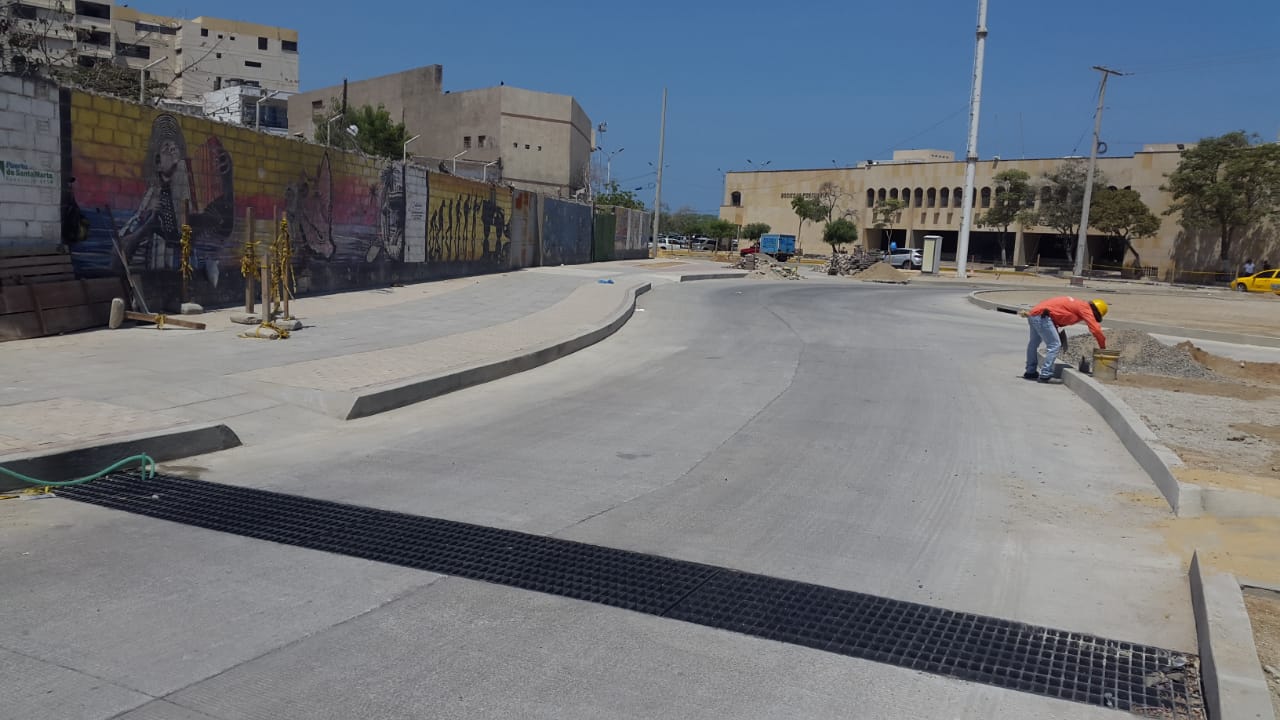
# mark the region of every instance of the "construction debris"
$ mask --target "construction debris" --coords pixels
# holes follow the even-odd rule
[[[909,280],[909,276],[885,262],[881,261],[874,264],[868,268],[857,273],[854,277],[859,280],[879,282],[896,283],[906,284]]]
[[[851,276],[862,272],[881,261],[881,255],[877,253],[871,253],[857,247],[854,251],[847,253],[837,253],[818,269],[820,273],[831,275]]]
[[[747,278],[761,279],[770,278],[776,279],[799,280],[800,276],[796,268],[779,263],[773,256],[763,253],[751,253],[741,257],[732,267],[736,269],[743,269],[752,271]]]

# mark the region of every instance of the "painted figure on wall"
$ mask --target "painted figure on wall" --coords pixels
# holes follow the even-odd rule
[[[300,180],[289,185],[286,191],[285,205],[293,224],[295,241],[315,256],[326,261],[332,259],[336,250],[332,235],[332,177],[327,152],[322,158],[314,180],[304,175]]]
[[[192,265],[201,270],[216,287],[219,275],[218,255],[226,247],[234,225],[233,162],[216,137],[209,137],[200,148],[200,155],[194,159],[189,156],[185,139],[177,119],[170,114],[161,114],[153,122],[147,154],[143,163],[143,175],[147,183],[147,189],[136,211],[120,231],[121,245],[120,250],[131,266],[139,264],[149,269],[172,269],[180,266],[180,235],[183,213],[192,229]],[[196,177],[204,181],[202,187],[196,187]],[[210,199],[201,206],[202,194]]]
[[[381,171],[378,184],[373,188],[378,210],[378,229],[377,242],[369,247],[366,257],[366,262],[372,262],[380,256],[396,262],[404,260],[406,195],[403,163],[388,163]]]
[[[433,262],[481,261],[501,263],[505,262],[510,246],[510,230],[506,211],[499,201],[496,186],[489,186],[487,198],[467,192],[442,192],[439,198],[433,196],[430,201],[433,207],[428,220],[428,259]]]

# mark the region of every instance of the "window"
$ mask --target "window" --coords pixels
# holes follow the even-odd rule
[[[730,200],[730,204],[735,207],[741,207],[742,203],[742,197],[740,192],[736,191],[731,193]]]
[[[235,41],[236,39],[237,38],[233,35],[228,38],[232,41]]]
[[[524,147],[525,150],[530,149],[530,145],[529,144],[525,144]]]
[[[990,208],[992,195],[990,187],[982,187],[980,196],[981,208]]]
[[[886,199],[886,190],[882,188],[877,191],[877,198],[879,202],[884,202]]]
[[[479,135],[477,138],[477,147],[482,148],[486,147],[487,136],[483,135]]]
[[[220,40],[225,38],[223,34],[218,34],[216,38]]]
[[[519,143],[517,142],[513,142],[513,148],[518,149],[519,145]]]
[[[111,14],[111,9],[109,4],[87,0],[78,0],[74,4],[75,14],[102,20],[110,20]]]
[[[200,33],[202,37],[208,37],[209,33],[208,29],[206,28],[201,28],[201,29]]]
[[[870,208],[874,207],[875,203],[875,189],[868,189],[866,192],[866,207]]]
[[[177,34],[177,27],[164,26],[152,23],[139,21],[134,23],[135,32],[142,33]]]
[[[77,29],[77,35],[80,41],[89,44],[96,45],[102,47],[109,47],[111,40],[111,36],[109,32],[84,29]]]
[[[264,37],[258,37],[258,50],[268,50],[268,38]]]
[[[38,17],[38,12],[36,7],[32,6],[17,4],[12,7],[14,15],[19,19],[32,20],[36,20]]]
[[[949,189],[944,187],[940,191],[939,205],[942,207],[948,207],[950,203]]]
[[[118,54],[125,57],[131,57],[143,59],[150,59],[151,55],[151,46],[141,45],[120,44],[117,47]]]
[[[216,77],[214,87],[215,90],[220,90],[222,87],[222,77]]]
[[[926,199],[926,206],[930,208],[936,207],[936,190],[932,188],[927,190]]]
[[[221,59],[222,58],[222,54],[220,53],[216,53],[216,57],[217,59]]]
[[[319,100],[314,100],[311,104],[313,110],[323,110],[323,101]]]
[[[537,151],[541,152],[542,150],[542,146],[540,145],[538,146],[537,147]]]
[[[919,208],[924,206],[924,192],[922,188],[916,188],[914,191],[914,199],[913,203],[914,207]]]
[[[889,198],[895,200],[899,199],[899,194],[897,188],[889,189]]]
[[[256,61],[250,61],[246,60],[243,64],[247,67],[254,68],[261,68],[263,63]]]
[[[297,41],[291,41],[285,40],[281,42],[281,50],[288,52],[298,52],[298,45]]]
[[[82,67],[91,68],[98,64],[99,58],[88,55],[80,55],[77,59],[78,64]]]
[[[463,141],[463,145],[464,149],[470,149],[472,146],[472,140],[471,136],[464,136]]]
[[[183,49],[179,47],[180,48],[176,48],[175,53],[175,55],[181,55]]]
[[[963,195],[963,189],[958,187],[954,188],[952,196],[953,206],[957,208],[962,207]]]
[[[901,199],[905,207],[911,207],[911,190],[908,188],[903,188],[901,192]]]

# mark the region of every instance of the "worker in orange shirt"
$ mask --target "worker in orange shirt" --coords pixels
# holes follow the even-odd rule
[[[1106,339],[1099,323],[1109,310],[1105,300],[1098,299],[1086,301],[1067,296],[1044,300],[1026,313],[1030,329],[1030,338],[1027,348],[1025,372],[1022,378],[1048,384],[1053,375],[1053,366],[1062,344],[1058,328],[1064,328],[1084,321],[1101,349],[1106,347]],[[1038,350],[1042,342],[1046,349],[1044,363],[1039,363]]]

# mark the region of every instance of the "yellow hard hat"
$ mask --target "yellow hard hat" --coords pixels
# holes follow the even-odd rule
[[[1108,306],[1107,302],[1101,299],[1095,299],[1091,301],[1091,303],[1101,316],[1105,316],[1108,311]]]

